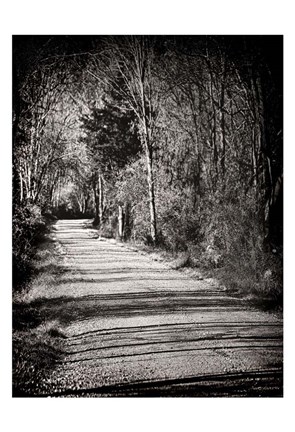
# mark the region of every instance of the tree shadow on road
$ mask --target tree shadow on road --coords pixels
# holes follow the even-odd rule
[[[168,290],[156,290],[149,292],[138,292],[89,295],[77,297],[71,296],[65,296],[50,298],[41,298],[34,300],[28,304],[16,305],[14,309],[14,328],[30,327],[34,327],[40,324],[45,317],[48,321],[57,320],[64,325],[69,325],[77,321],[85,320],[93,318],[128,318],[136,316],[140,316],[145,317],[153,315],[173,314],[178,315],[195,312],[219,312],[223,310],[234,312],[245,310],[247,306],[242,306],[240,300],[216,295],[212,298],[207,294],[188,291],[172,292]]]
[[[21,378],[15,373],[14,396],[23,396],[38,393],[34,384],[27,384],[33,377],[36,382],[42,378],[46,372],[54,369],[56,362],[65,361],[69,363],[95,361],[109,361],[117,357],[124,358],[124,362],[147,355],[166,356],[180,356],[196,350],[221,350],[225,348],[248,350],[262,349],[281,350],[280,323],[263,323],[249,319],[241,323],[234,319],[227,321],[210,321],[210,315],[199,323],[185,322],[177,323],[178,318],[182,319],[187,313],[200,313],[213,312],[212,318],[222,311],[234,313],[248,309],[241,304],[240,299],[230,298],[222,294],[212,296],[212,291],[202,292],[195,292],[188,290],[179,292],[167,289],[141,292],[97,294],[76,297],[72,296],[64,296],[53,298],[41,298],[33,300],[28,305],[18,305],[14,311],[17,329],[35,332],[44,321],[57,323],[56,337],[59,345],[51,346],[46,339],[31,341],[23,348],[15,344],[15,349],[24,349],[29,361],[27,365],[29,373]],[[210,386],[206,384],[180,383],[173,386],[164,384],[122,389],[117,391],[110,389],[93,391],[95,395],[118,396],[200,396],[208,394]],[[174,324],[157,324],[145,326],[108,328],[83,332],[83,322],[90,320],[141,317],[161,317],[172,313],[175,318]],[[215,396],[224,396],[228,393],[255,396],[259,391],[263,393],[258,384],[250,389],[250,381],[237,379],[231,382],[225,376],[224,381],[215,386]],[[31,369],[36,362],[34,358],[34,343],[38,344],[37,352],[42,353],[47,360],[38,358],[39,369],[32,376]],[[279,396],[283,386],[278,390],[280,378],[276,377],[276,386],[270,395]],[[67,327],[75,324],[75,334],[67,334]],[[209,345],[214,339],[218,341],[218,347]],[[106,344],[100,345],[103,338],[107,338]],[[135,340],[140,332],[141,341]],[[249,335],[249,328],[255,329]],[[247,334],[243,336],[243,328]],[[32,378],[26,380],[27,375]]]

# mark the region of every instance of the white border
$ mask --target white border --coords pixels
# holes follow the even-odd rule
[[[291,399],[294,386],[294,375],[291,371],[294,365],[294,351],[291,347],[293,339],[294,293],[292,271],[294,252],[293,210],[292,205],[293,192],[294,152],[292,142],[294,131],[294,52],[293,13],[290,2],[248,0],[247,2],[229,1],[183,1],[179,2],[152,0],[145,2],[112,0],[107,4],[103,1],[70,1],[54,0],[47,2],[18,0],[1,7],[1,100],[1,181],[1,267],[4,271],[1,287],[1,365],[0,372],[2,424],[9,430],[24,432],[62,430],[68,431],[83,430],[170,431],[198,430],[203,431],[235,431],[264,430],[268,431],[291,430],[294,423],[291,413]],[[285,384],[285,397],[281,399],[133,399],[67,399],[63,400],[11,399],[11,277],[10,273],[11,223],[11,34],[284,34],[285,44],[285,192]]]

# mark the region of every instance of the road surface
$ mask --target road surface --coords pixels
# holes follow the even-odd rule
[[[109,396],[188,396],[193,397],[232,396],[282,396],[283,390],[282,375],[283,338],[282,317],[277,314],[264,312],[250,307],[241,299],[230,296],[211,280],[197,280],[180,271],[169,269],[167,264],[153,260],[148,256],[112,240],[99,239],[97,233],[86,220],[60,220],[55,225],[53,233],[60,255],[60,272],[56,283],[45,291],[39,304],[40,310],[49,320],[57,324],[62,334],[62,355],[41,385],[38,395],[49,396],[88,397]]]

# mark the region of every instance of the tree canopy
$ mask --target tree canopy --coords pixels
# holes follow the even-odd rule
[[[266,264],[265,254],[273,250],[280,251],[282,247],[283,124],[282,117],[282,37],[278,36],[15,36],[13,40],[13,131],[13,200],[15,212],[19,207],[38,206],[43,212],[51,212],[61,217],[92,216],[104,235],[118,236],[118,207],[124,215],[123,238],[163,245],[170,250],[189,250],[195,257],[203,257],[219,266],[239,261]]]

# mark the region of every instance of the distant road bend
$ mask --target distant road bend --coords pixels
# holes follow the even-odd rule
[[[62,356],[48,378],[40,394],[46,396],[92,397],[103,396],[192,396],[208,397],[215,396],[282,396],[283,391],[282,374],[283,339],[282,318],[278,315],[250,308],[241,300],[228,295],[209,280],[196,280],[187,276],[184,272],[169,269],[166,265],[114,241],[100,239],[88,220],[60,220],[54,226],[53,237],[59,248],[61,273],[56,283],[47,293],[40,307],[52,321],[56,321],[64,334]]]

